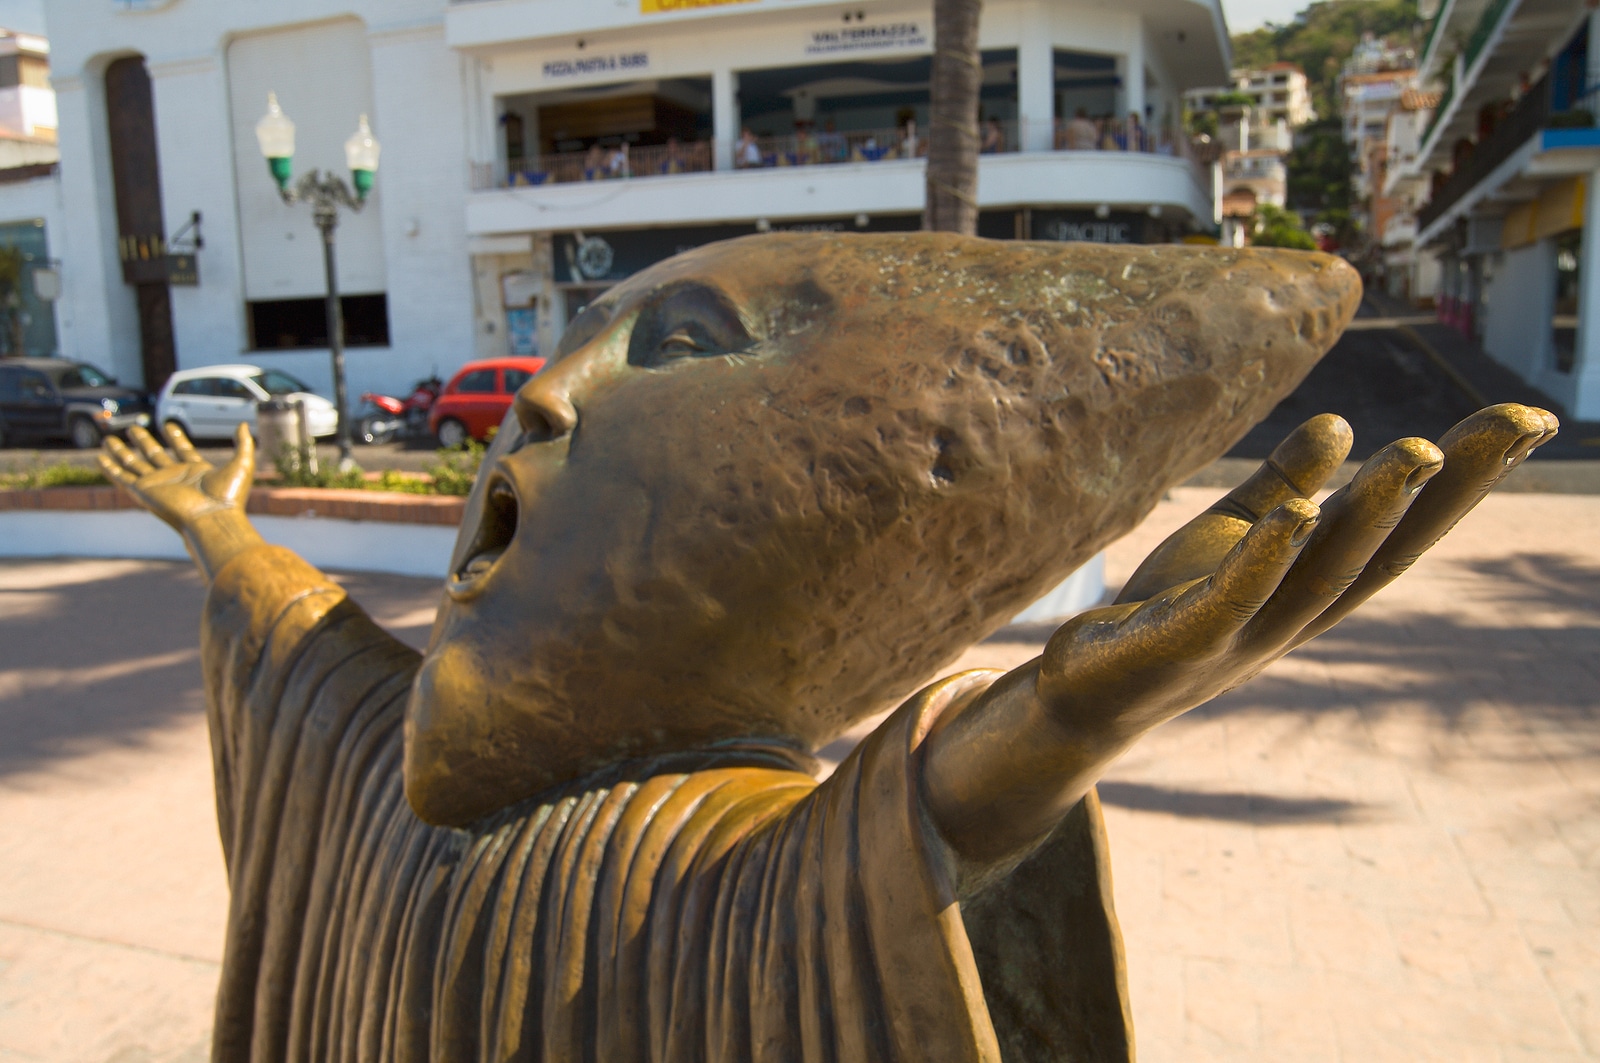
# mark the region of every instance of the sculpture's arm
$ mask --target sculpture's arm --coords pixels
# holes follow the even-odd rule
[[[1509,404],[1482,410],[1447,432],[1439,447],[1418,438],[1397,441],[1367,460],[1352,482],[1317,507],[1308,500],[1349,452],[1350,431],[1341,419],[1324,415],[1300,427],[1253,478],[1167,540],[1142,564],[1115,605],[1080,613],[1056,632],[1040,657],[1001,678],[982,697],[938,725],[924,744],[923,796],[934,823],[959,854],[976,868],[992,865],[1040,840],[1122,752],[1153,728],[1247,680],[1292,648],[1326,629],[1409,567],[1519,462],[1556,432],[1556,418],[1542,410]]]
[[[109,436],[98,459],[107,476],[127,489],[141,505],[177,530],[208,584],[231,558],[264,542],[245,516],[245,505],[253,479],[254,443],[246,425],[241,424],[236,433],[236,453],[226,465],[217,469],[199,455],[181,429],[169,424],[166,429],[172,450],[164,449],[144,428],[134,427],[129,432],[133,448]]]

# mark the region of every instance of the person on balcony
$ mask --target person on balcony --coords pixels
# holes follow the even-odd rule
[[[1000,153],[1004,147],[1004,135],[998,119],[991,117],[986,122],[982,141],[980,147],[980,152],[984,154]]]
[[[689,162],[684,153],[679,139],[675,136],[670,136],[666,143],[664,156],[658,168],[660,174],[674,174],[688,172],[691,168]]]
[[[1066,125],[1058,142],[1058,147],[1063,147],[1069,150],[1095,150],[1100,144],[1100,131],[1095,122],[1088,118],[1086,108],[1078,107],[1074,116]]]
[[[905,159],[914,159],[922,153],[922,145],[917,133],[915,117],[906,117],[901,126],[901,138],[898,148],[898,157]]]
[[[624,141],[612,149],[606,160],[606,171],[605,176],[609,178],[622,178],[631,176],[628,142]]]
[[[820,163],[822,159],[821,147],[814,131],[814,123],[804,120],[797,120],[795,134],[796,148],[792,162],[796,165],[810,165]]]
[[[743,127],[739,141],[735,145],[734,163],[737,168],[760,168],[763,163],[761,149],[753,133],[749,127]]]
[[[605,175],[605,158],[602,148],[597,143],[590,146],[585,156],[582,179],[586,181],[593,181],[602,179]]]
[[[1137,112],[1130,112],[1123,133],[1123,142],[1121,146],[1127,151],[1148,151],[1146,131]]]

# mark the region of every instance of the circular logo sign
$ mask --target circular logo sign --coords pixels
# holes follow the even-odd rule
[[[583,239],[577,246],[576,262],[579,272],[585,277],[591,279],[603,279],[609,275],[614,264],[614,251],[610,244],[599,236],[591,236]]]

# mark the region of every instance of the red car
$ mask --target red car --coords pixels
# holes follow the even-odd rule
[[[544,366],[546,360],[536,357],[507,357],[468,362],[453,376],[429,411],[429,427],[442,447],[458,447],[469,438],[483,440],[501,423],[514,398],[516,391]]]

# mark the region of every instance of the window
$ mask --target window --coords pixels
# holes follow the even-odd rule
[[[259,386],[271,396],[278,396],[304,392],[308,393],[313,390],[302,381],[280,370],[271,369],[251,378]]]
[[[21,374],[19,370],[11,369],[0,369],[0,402],[15,402],[21,399]]]
[[[85,365],[80,365],[65,370],[57,378],[58,385],[63,388],[96,387],[110,386],[113,382],[103,374],[91,366]]]
[[[216,378],[213,382],[215,395],[222,398],[249,401],[256,401],[256,396],[246,384],[239,380],[231,378]]]
[[[508,393],[515,393],[534,375],[527,370],[515,368],[508,368],[503,371],[505,388]]]
[[[173,395],[209,395],[213,394],[211,378],[190,378],[178,382],[173,389]]]
[[[33,371],[23,371],[21,379],[21,389],[23,401],[48,401],[54,398],[54,390],[47,378],[43,374]]]
[[[460,379],[455,389],[456,393],[477,394],[495,393],[497,371],[493,369],[480,369],[467,374]]]
[[[247,304],[251,333],[252,348],[256,350],[287,350],[327,348],[328,344],[326,320],[326,301],[321,298],[255,301]],[[345,326],[345,346],[350,347],[388,346],[389,342],[386,295],[380,294],[342,296],[340,300]]]

